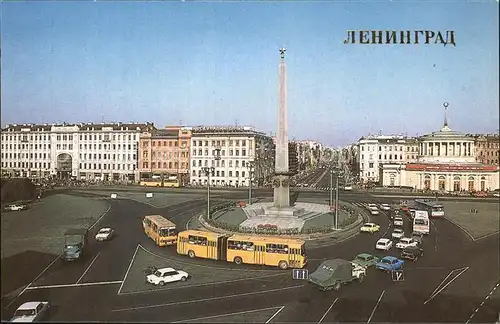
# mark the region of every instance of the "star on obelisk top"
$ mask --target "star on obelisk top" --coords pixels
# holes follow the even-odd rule
[[[285,57],[286,48],[282,48],[279,50],[281,55],[281,59],[284,59]]]

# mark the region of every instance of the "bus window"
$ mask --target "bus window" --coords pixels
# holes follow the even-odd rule
[[[168,229],[168,236],[176,236],[177,234],[177,233],[176,229]]]
[[[206,246],[208,241],[209,240],[205,237],[203,237],[190,235],[188,237],[188,241],[190,244]]]
[[[266,244],[266,252],[271,253],[277,253],[284,254],[288,254],[288,245],[280,244]]]
[[[240,250],[253,251],[254,249],[254,244],[253,242],[237,241],[228,241],[228,249],[236,250]]]

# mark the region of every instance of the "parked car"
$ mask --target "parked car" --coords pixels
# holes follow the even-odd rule
[[[421,248],[417,246],[412,245],[403,249],[401,253],[401,258],[410,260],[415,261],[420,257],[422,257],[424,253],[424,250]]]
[[[14,314],[13,319],[12,317],[11,322],[32,322],[39,321],[43,319],[48,315],[50,307],[50,302],[30,301],[32,302],[27,302],[18,307]]]
[[[381,204],[380,208],[383,210],[387,210],[386,211],[391,209],[390,205],[388,204]]]
[[[411,236],[411,240],[412,239],[417,242],[417,244],[421,245],[422,243],[423,245],[423,240],[424,234],[419,232],[413,232]]]
[[[340,290],[341,285],[356,280],[360,281],[361,283],[366,275],[366,268],[358,265],[346,260],[337,259],[323,261],[321,264],[314,272],[309,275],[308,282],[309,282],[315,285],[320,289],[324,291],[331,290]]]
[[[401,217],[395,217],[393,222],[395,226],[404,226],[403,218]]]
[[[375,248],[378,250],[382,250],[387,251],[391,249],[393,245],[393,243],[390,239],[384,238],[380,238],[376,243],[376,244]]]
[[[161,268],[154,273],[146,277],[147,282],[156,285],[164,286],[166,283],[170,283],[180,281],[185,281],[188,279],[189,275],[186,271],[176,270],[172,268]]]
[[[114,230],[111,228],[103,228],[99,230],[95,237],[96,240],[99,241],[105,241],[109,240],[113,237],[114,233]]]
[[[352,190],[352,186],[348,186],[350,185],[344,187],[345,192],[346,191],[351,191]]]
[[[396,248],[399,249],[403,249],[409,246],[417,246],[418,243],[412,239],[407,237],[402,237],[398,243],[396,243]]]
[[[5,210],[8,211],[18,211],[27,209],[27,205],[21,204],[12,204],[5,206]]]
[[[367,268],[374,265],[378,262],[379,262],[379,258],[366,253],[362,253],[358,255],[357,255],[355,259],[351,261],[353,263],[363,267]]]
[[[372,233],[376,232],[380,230],[380,226],[374,223],[366,223],[361,227],[360,231],[363,232]]]
[[[404,237],[404,230],[401,228],[394,228],[394,229],[391,235],[392,238],[400,239],[400,238]]]
[[[386,256],[381,259],[375,266],[376,268],[381,270],[388,271],[400,270],[403,268],[404,262],[404,261],[392,256]]]

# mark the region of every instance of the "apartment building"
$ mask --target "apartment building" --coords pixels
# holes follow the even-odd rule
[[[499,165],[500,151],[500,138],[498,134],[476,134],[478,135],[473,135],[475,144],[475,155],[477,161],[485,164],[494,165]]]

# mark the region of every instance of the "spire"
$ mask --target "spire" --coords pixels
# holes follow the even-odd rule
[[[444,118],[444,125],[443,125],[444,127],[448,127],[447,114],[447,109],[449,104],[446,101],[443,105],[445,109]]]

